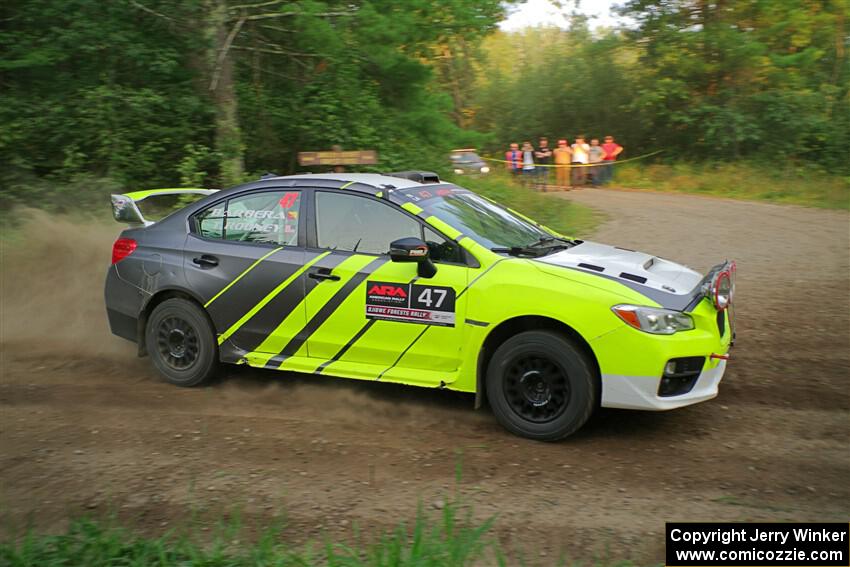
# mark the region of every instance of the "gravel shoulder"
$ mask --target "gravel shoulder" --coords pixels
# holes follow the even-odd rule
[[[68,243],[38,231],[4,254],[0,351],[0,538],[18,537],[29,525],[40,531],[61,531],[69,517],[114,515],[136,529],[154,535],[193,524],[203,534],[219,519],[238,513],[248,528],[265,526],[275,517],[286,516],[285,537],[298,543],[327,534],[349,540],[356,524],[370,534],[414,518],[418,503],[432,513],[458,495],[479,520],[495,515],[495,533],[505,546],[536,562],[563,556],[576,559],[662,561],[664,521],[787,520],[846,521],[850,515],[850,308],[850,220],[845,212],[678,195],[588,189],[550,195],[554,207],[563,198],[598,209],[607,219],[590,238],[658,254],[703,270],[727,257],[738,260],[737,343],[718,400],[667,413],[604,410],[573,439],[555,445],[530,442],[506,434],[486,411],[472,411],[472,397],[452,393],[233,368],[219,384],[205,389],[181,390],[160,382],[146,360],[135,358],[132,346],[108,335],[102,310],[102,277],[115,227],[80,230],[78,225],[59,223]]]

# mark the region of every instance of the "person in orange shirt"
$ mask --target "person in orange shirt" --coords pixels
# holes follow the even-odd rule
[[[566,139],[560,139],[556,148],[553,150],[554,162],[556,166],[556,181],[558,186],[566,189],[569,185],[570,162],[571,162],[572,151]]]

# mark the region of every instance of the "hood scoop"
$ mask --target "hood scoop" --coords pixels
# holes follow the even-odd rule
[[[621,272],[619,276],[624,279],[628,279],[628,280],[643,284],[647,282],[647,278],[645,277],[632,274],[625,272]]]
[[[686,294],[702,280],[700,274],[684,266],[644,253],[619,247],[615,247],[588,241],[585,241],[568,249],[535,259],[535,261],[589,272],[633,285],[637,284],[655,289],[665,293]]]
[[[606,268],[599,266],[582,262],[578,264],[578,268],[579,267],[599,272],[604,272]]]

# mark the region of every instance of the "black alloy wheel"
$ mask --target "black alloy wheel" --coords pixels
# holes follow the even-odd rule
[[[509,365],[505,373],[504,386],[506,396],[511,408],[519,415],[529,421],[536,423],[545,423],[557,418],[567,407],[570,397],[570,388],[565,370],[554,361],[544,355],[529,354],[520,356]]]
[[[193,327],[185,320],[177,316],[172,316],[161,320],[157,333],[157,343],[162,359],[172,368],[176,370],[185,370],[191,367],[198,358],[199,349],[198,338]]]
[[[190,387],[200,385],[210,380],[215,374],[218,368],[218,347],[212,324],[204,310],[197,304],[187,299],[173,298],[164,301],[155,307],[147,321],[145,339],[148,351],[155,366],[167,381],[178,386]]]
[[[494,352],[487,365],[485,386],[487,398],[495,417],[506,429],[517,435],[541,441],[555,441],[571,435],[587,421],[597,406],[600,389],[598,376],[589,354],[566,335],[547,330],[522,332],[506,340]]]

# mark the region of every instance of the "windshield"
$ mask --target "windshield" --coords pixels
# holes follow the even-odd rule
[[[398,191],[423,209],[427,215],[433,215],[465,234],[472,237],[487,248],[502,248],[525,247],[544,238],[553,237],[550,233],[520,218],[503,208],[468,190],[452,185],[443,185],[431,188],[418,187]]]

